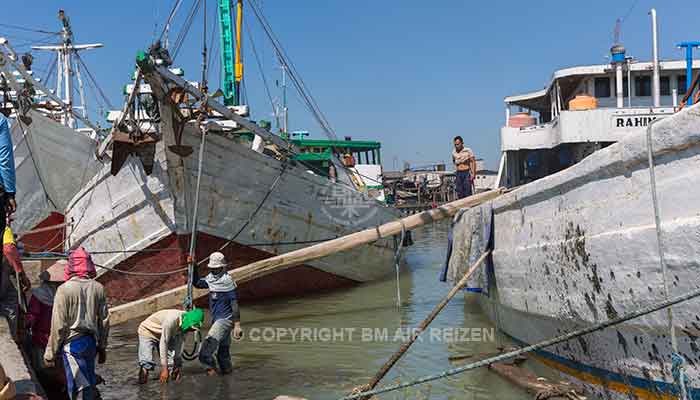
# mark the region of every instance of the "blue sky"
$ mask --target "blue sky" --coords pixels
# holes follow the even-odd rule
[[[395,0],[367,1],[309,0],[301,1],[263,0],[262,9],[319,104],[340,137],[348,135],[356,139],[370,139],[382,141],[384,168],[395,169],[408,162],[414,165],[449,160],[452,136],[459,134],[489,166],[496,167],[499,156],[499,129],[504,121],[503,96],[542,88],[556,69],[572,65],[605,63],[616,19],[630,13],[622,28],[622,40],[631,55],[641,59],[651,58],[649,8],[656,7],[659,13],[661,56],[665,59],[684,57],[674,44],[684,40],[700,40],[697,27],[700,3],[676,0],[572,1],[433,1]],[[57,10],[62,6],[71,18],[77,42],[103,42],[106,48],[85,53],[83,57],[114,105],[121,107],[123,85],[129,81],[136,51],[146,47],[153,39],[156,21],[161,27],[174,0],[122,0],[118,2],[76,0],[42,1],[5,1],[1,23],[58,31]],[[244,56],[248,99],[256,119],[271,119],[271,110],[247,36]],[[274,96],[281,96],[274,83],[281,76],[273,52],[249,9],[246,18]],[[176,61],[186,69],[188,79],[199,80],[200,73],[201,17],[200,13]],[[318,138],[323,134],[294,94],[290,93],[290,129],[311,131]],[[19,43],[41,36],[0,26],[0,33]],[[192,0],[184,0],[172,37],[176,36]],[[208,0],[209,22],[214,22],[216,0]],[[214,66],[210,86],[216,85],[218,68]],[[37,68],[45,67],[48,57],[38,57]]]

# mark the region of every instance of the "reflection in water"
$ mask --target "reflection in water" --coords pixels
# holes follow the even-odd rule
[[[247,336],[240,342],[234,342],[232,350],[235,369],[232,375],[221,377],[207,377],[202,366],[195,362],[187,363],[184,369],[182,382],[163,387],[154,380],[144,386],[136,386],[137,366],[137,350],[136,323],[115,327],[112,332],[108,363],[98,369],[108,383],[101,389],[105,399],[156,398],[172,400],[206,398],[229,399],[271,399],[280,394],[296,395],[314,399],[334,399],[347,393],[354,387],[365,383],[400,345],[397,328],[406,328],[400,334],[408,335],[407,329],[417,326],[450,288],[437,280],[445,256],[447,224],[437,224],[414,232],[415,245],[405,250],[406,265],[401,269],[400,286],[403,305],[398,309],[396,303],[396,282],[393,276],[381,281],[329,293],[311,295],[301,299],[285,299],[242,307],[242,323]],[[476,304],[458,294],[431,325],[433,337],[426,333],[397,364],[382,383],[401,381],[437,372],[455,366],[448,361],[449,356],[492,352],[504,342],[498,335],[485,341],[463,341],[475,335],[494,332]],[[382,399],[532,399],[524,391],[513,387],[485,368],[407,390],[383,395]],[[449,340],[450,333],[462,336]],[[157,372],[150,378],[157,379]]]

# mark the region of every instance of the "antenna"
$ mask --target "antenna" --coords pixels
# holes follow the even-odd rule
[[[614,35],[613,42],[615,44],[619,44],[621,40],[621,33],[622,19],[618,17],[616,20],[614,31]]]

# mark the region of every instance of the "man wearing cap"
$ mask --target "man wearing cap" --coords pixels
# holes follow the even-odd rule
[[[217,363],[219,373],[228,374],[232,372],[232,366],[230,353],[231,337],[231,331],[237,340],[243,336],[240,324],[240,314],[237,299],[236,285],[226,270],[229,266],[223,254],[219,252],[215,252],[210,255],[208,265],[209,273],[203,278],[194,281],[194,286],[200,289],[209,289],[209,306],[213,322],[200,351],[199,361],[207,367],[207,374],[214,375],[217,371]],[[213,358],[216,352],[216,359]]]
[[[139,344],[138,353],[140,370],[138,380],[141,385],[147,383],[149,372],[153,370],[156,364],[153,360],[153,351],[158,350],[160,358],[161,371],[160,382],[165,383],[170,379],[178,381],[180,377],[180,369],[182,365],[181,357],[184,333],[200,328],[203,322],[204,314],[202,310],[196,308],[190,311],[186,311],[171,309],[162,310],[153,314],[141,323],[138,328]]]
[[[50,333],[44,356],[45,366],[50,367],[54,365],[56,356],[61,356],[66,376],[68,394],[71,400],[80,399],[86,400],[95,398],[96,388],[95,357],[100,365],[106,361],[106,351],[109,327],[109,314],[104,287],[95,280],[96,270],[90,255],[83,247],[70,252],[64,271],[64,283],[57,289],[53,305]]]

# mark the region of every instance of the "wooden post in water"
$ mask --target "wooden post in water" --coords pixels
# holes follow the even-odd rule
[[[483,263],[491,251],[488,250],[477,260],[454,286],[442,300],[442,301],[435,306],[431,312],[421,323],[411,336],[410,340],[403,344],[381,368],[368,384],[355,389],[352,394],[360,393],[374,389],[381,380],[389,371],[425,330],[450,301],[466,284],[468,280],[473,274]]]
[[[378,226],[314,245],[258,261],[228,272],[235,281],[240,284],[313,260],[374,242],[380,239],[390,237],[401,233],[402,229],[411,230],[433,222],[454,216],[459,209],[473,207],[495,198],[504,193],[505,189],[500,189],[482,193],[448,203],[440,207],[403,218]],[[186,291],[186,286],[181,286],[146,298],[114,307],[110,311],[110,324],[116,325],[132,319],[143,317],[162,309],[177,307],[182,304]],[[193,300],[206,296],[207,290],[195,290],[193,294]]]

